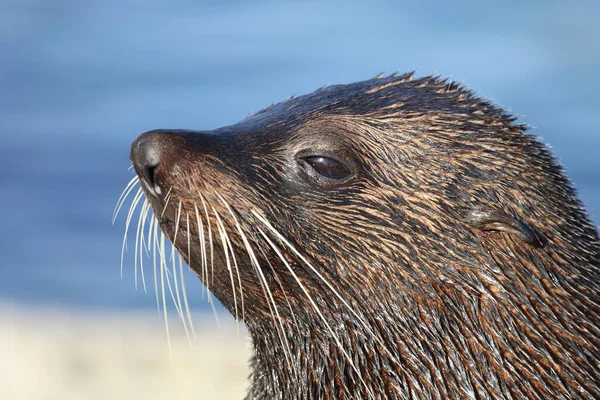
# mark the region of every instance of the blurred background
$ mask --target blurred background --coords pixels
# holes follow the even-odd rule
[[[0,0],[0,206],[2,211],[0,283],[0,399],[82,398],[211,399],[242,398],[246,386],[248,341],[223,312],[218,326],[197,279],[185,280],[199,333],[192,350],[180,327],[172,324],[170,356],[163,322],[157,314],[153,291],[134,290],[133,255],[125,257],[124,274],[120,277],[120,255],[126,212],[111,226],[111,215],[118,197],[133,174],[128,157],[130,142],[141,132],[156,128],[212,129],[231,124],[269,104],[328,85],[367,79],[377,74],[415,70],[417,76],[437,74],[457,80],[518,115],[554,150],[596,223],[600,222],[600,77],[600,3],[596,1],[506,1],[489,4],[477,0],[418,2],[384,1],[178,1],[134,0],[128,1]]]

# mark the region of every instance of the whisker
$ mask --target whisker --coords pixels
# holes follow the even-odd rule
[[[167,284],[167,288],[171,297],[174,306],[180,318],[183,319],[183,316],[180,299],[178,300],[178,290],[174,291],[171,283],[171,279],[177,279],[177,270],[175,260],[175,256],[169,258],[172,268],[169,268],[165,257],[164,261],[164,265],[165,279]],[[173,254],[176,250],[172,248],[174,247],[171,243],[171,254]],[[175,281],[173,285],[178,285]]]
[[[159,224],[158,220],[155,216],[151,221],[153,228],[152,230],[153,234],[152,241],[153,245],[152,249],[153,265],[154,285],[157,308],[160,317],[161,310],[160,306],[158,284],[157,259],[156,254],[158,250],[160,256],[159,237]]]
[[[295,326],[298,327],[299,325],[294,312],[291,304],[281,281],[272,264],[269,260],[266,252],[259,242],[255,240],[255,244],[256,244],[258,249],[269,266],[276,281],[283,294],[289,309]]]
[[[176,296],[177,301],[175,305],[177,309],[187,337],[188,341],[191,346],[191,340],[188,329],[186,317],[184,314],[183,309],[179,288],[178,281],[178,271],[177,266],[176,257],[171,257],[172,272],[172,276],[174,284]],[[180,270],[182,270],[181,256],[177,253],[180,263],[179,264]],[[175,250],[175,246],[173,245],[171,255]],[[173,298],[174,304],[175,302],[175,298]]]
[[[171,196],[172,186],[171,186],[167,192],[167,193],[165,196],[165,204],[161,213],[160,219],[161,218],[165,215],[164,214],[168,207]]]
[[[148,212],[147,216],[143,223],[142,231],[145,232],[146,226],[148,222],[148,227],[146,237],[142,238],[143,248],[147,258],[151,258],[151,252],[152,244],[151,240],[152,228],[152,222],[156,219],[152,210],[152,206],[150,206]]]
[[[167,264],[166,252],[165,245],[165,241],[166,235],[160,230],[160,248],[158,249],[159,259],[159,263],[161,283],[161,287],[163,307],[166,311],[166,306],[165,302],[166,298],[166,289],[168,289],[170,295],[174,306],[179,316],[182,318],[182,313],[177,301],[171,284],[171,280],[168,276],[173,276],[173,273]],[[171,249],[171,253],[176,250]],[[171,262],[175,260],[170,258]],[[171,244],[172,248],[174,246]]]
[[[139,215],[135,238],[134,257],[134,286],[136,291],[138,288],[138,275],[137,271],[138,259],[140,263],[140,268],[143,274],[143,259],[142,255],[143,251],[141,245],[143,246],[143,222],[147,215],[150,204],[145,198]]]
[[[237,296],[235,290],[235,284],[233,276],[227,243],[225,229],[219,215],[215,209],[212,206],[211,208],[216,218],[217,223],[217,227],[219,232],[222,244],[223,250],[225,254],[227,270],[228,270],[230,276],[232,292],[234,301],[234,305],[236,324],[239,334],[239,319],[237,303]]]
[[[241,304],[241,308],[242,320],[244,319],[245,315],[244,303],[243,290],[242,282],[237,261],[235,254],[234,249],[228,234],[223,223],[219,221],[223,229],[228,246],[231,254],[239,285]],[[235,216],[232,211],[228,204],[227,204],[219,193],[216,193],[229,211],[236,223]]]
[[[213,301],[212,299],[212,295],[210,291],[207,291],[207,300],[210,305],[214,316],[216,321],[217,327],[221,328],[220,320],[219,316]]]
[[[192,333],[193,338],[196,339],[196,334],[192,318],[188,301],[187,292],[185,284],[185,280],[183,270],[183,264],[181,256],[179,256],[179,267],[182,292],[184,303],[186,313],[188,321],[189,326]]]
[[[113,225],[120,210],[126,199],[137,183],[139,185],[139,180],[136,174],[129,182],[119,197],[113,211],[112,220]]]
[[[206,247],[205,239],[204,234],[204,227],[201,219],[199,213],[197,206],[194,203],[194,208],[196,216],[197,223],[198,229],[198,234],[200,246],[201,254],[201,277],[203,284],[204,282],[203,288],[206,288],[206,284],[208,277]],[[202,292],[202,300],[204,297],[204,289]]]
[[[186,320],[186,316],[184,316],[179,287],[177,271],[177,265],[175,256],[175,252],[180,257],[175,245],[177,238],[181,219],[182,203],[183,202],[179,201],[175,225],[175,231],[171,249],[170,261],[171,259],[172,272],[165,266],[167,275],[166,276],[167,283],[173,302],[182,322],[186,336],[191,345],[191,341]],[[175,295],[174,295],[168,274],[171,273],[175,290]]]
[[[213,398],[218,398],[218,393],[211,376],[209,371],[207,367],[206,368],[206,363],[203,363],[203,366],[207,375],[209,382],[210,385],[213,391]]]
[[[139,202],[143,195],[142,189],[138,187],[138,190],[133,200],[128,213],[126,221],[125,229],[122,246],[121,255],[120,265],[120,269],[121,279],[123,276],[123,268],[124,254],[127,248],[127,237],[130,224],[133,215],[139,203]]]
[[[229,233],[225,229],[225,236],[231,255],[233,263],[233,269],[235,270],[238,280],[238,286],[240,291],[241,315],[242,320],[244,320],[245,316],[244,298],[243,293],[243,287],[236,256],[234,250],[233,246],[229,237]]]
[[[158,251],[159,255],[159,262],[163,308],[166,314],[166,289],[168,289],[170,295],[174,306],[180,318],[183,318],[183,314],[179,303],[177,302],[169,276],[176,277],[167,264],[166,251],[164,242],[166,235],[160,230],[160,247]],[[176,273],[176,268],[174,262],[174,258],[171,258],[173,269]],[[175,252],[171,243],[172,248],[171,253]],[[158,222],[154,225],[157,226]]]
[[[189,215],[186,211],[186,220],[187,248],[187,255],[188,265],[191,265],[191,243],[190,226],[190,222]]]
[[[145,238],[145,228],[149,213],[151,213],[151,205],[148,203],[142,219],[142,224],[140,232],[140,238],[141,244],[139,253],[140,265],[140,269],[143,288],[145,294],[147,291],[143,261],[143,253],[145,248],[146,256],[150,257],[149,256],[149,247],[150,243],[146,243]],[[152,216],[151,221],[155,219]]]
[[[369,387],[363,379],[360,372],[354,363],[347,351],[343,347],[342,343],[313,299],[304,285],[289,264],[280,250],[263,231],[260,227],[255,227],[278,256],[286,267],[305,295],[313,308],[321,319],[327,329],[330,333],[339,350],[344,356],[356,374],[358,378],[371,398],[375,398]],[[260,216],[253,210],[252,212],[257,216]],[[261,219],[261,222],[265,223],[267,222]]]
[[[216,321],[218,326],[220,327],[220,320],[212,298],[212,294],[210,288],[210,283],[214,278],[214,248],[213,243],[212,230],[206,202],[200,191],[199,196],[203,205],[203,207],[207,222],[207,228],[209,243],[210,257],[211,271],[211,275],[212,276],[208,277],[208,266],[207,269],[207,278],[205,282],[207,289],[207,300],[211,307]]]
[[[183,261],[181,256],[179,253],[179,277],[181,285],[181,291],[183,299],[185,310],[185,314],[187,318],[187,323],[192,333],[195,340],[196,336],[190,311],[189,306],[185,284],[185,281],[183,269]],[[191,265],[191,254],[190,231],[189,214],[186,213],[186,222],[187,244],[187,249],[188,261]],[[184,328],[186,323],[184,322]]]
[[[292,360],[291,362],[292,355],[287,338],[283,340],[285,330],[277,306],[262,270],[253,250],[245,234],[242,229],[238,220],[233,211],[229,205],[220,194],[217,193],[221,201],[229,211],[244,245],[253,266],[257,272],[262,289],[273,320],[280,325],[276,325],[279,338],[281,344],[284,349],[284,354],[290,369],[295,369]]]
[[[358,320],[365,329],[398,366],[402,368],[402,364],[400,362],[388,348],[381,338],[374,332],[370,326],[349,304],[320,272],[308,262],[308,260],[285,238],[263,217],[255,210],[251,211],[272,233],[296,255],[300,258],[303,262],[332,292],[342,303]]]
[[[173,244],[171,255],[171,258],[175,257],[174,256],[174,252],[176,248],[175,246],[177,239],[178,234],[182,207],[182,203],[183,202],[179,201],[178,206],[175,224],[175,230],[173,240],[172,242]]]
[[[161,230],[160,239],[160,252],[159,250],[160,258],[160,273],[161,283],[162,301],[166,332],[169,352],[171,356],[171,345],[169,328],[167,308],[166,302],[165,283],[165,269],[164,265],[165,243],[165,236]]]
[[[214,254],[213,245],[212,230],[210,220],[206,203],[201,193],[199,193],[201,201],[202,201],[203,207],[207,221],[207,229],[209,242],[210,256],[211,274],[210,278],[207,277],[206,283],[207,289],[210,293],[210,286],[209,282],[212,282],[214,275]],[[208,276],[208,267],[207,269],[207,274]]]

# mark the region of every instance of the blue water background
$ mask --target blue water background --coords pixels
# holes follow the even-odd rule
[[[387,1],[269,1],[115,1],[0,0],[0,208],[2,215],[0,234],[0,301],[56,306],[131,309],[155,307],[154,297],[133,289],[133,258],[127,258],[123,280],[118,267],[125,214],[111,227],[111,213],[118,196],[132,175],[128,158],[130,142],[143,131],[161,127],[211,129],[230,124],[271,103],[327,85],[362,80],[383,72],[417,70],[417,75],[440,74],[462,82],[521,116],[553,149],[577,187],[595,222],[600,221],[600,23],[600,2],[595,1],[411,2]],[[197,280],[188,278],[189,294],[195,307],[205,307]]]

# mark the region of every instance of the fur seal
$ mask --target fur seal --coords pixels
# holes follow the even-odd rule
[[[130,155],[145,197],[145,212],[154,211],[154,238],[159,227],[199,277],[231,313],[246,324],[254,344],[249,399],[600,399],[600,329],[599,325],[600,239],[572,186],[549,151],[511,115],[455,83],[433,77],[414,79],[411,73],[328,87],[273,105],[233,125],[212,131],[156,130],[142,134],[133,142]]]

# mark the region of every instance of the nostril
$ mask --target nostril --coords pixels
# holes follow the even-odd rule
[[[143,173],[145,181],[146,180],[150,187],[154,188],[156,185],[155,176],[155,172],[158,165],[154,166],[147,166],[143,168]]]
[[[161,144],[160,135],[154,132],[148,132],[141,135],[133,142],[131,150],[130,157],[134,165],[136,170],[152,194],[160,194],[160,189],[156,181],[156,173],[161,161]]]

